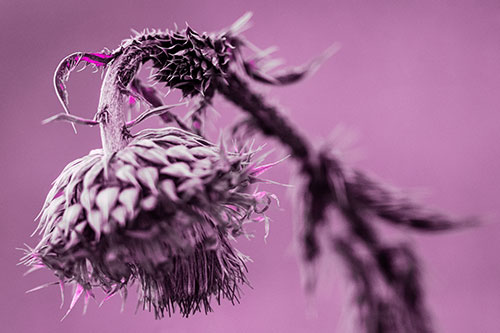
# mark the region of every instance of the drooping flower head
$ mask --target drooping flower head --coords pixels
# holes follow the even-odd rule
[[[137,134],[126,147],[107,158],[101,149],[91,151],[88,155],[68,164],[54,183],[41,212],[39,228],[42,239],[26,259],[30,265],[43,265],[54,271],[61,281],[77,283],[81,291],[90,294],[93,288],[100,287],[110,296],[137,280],[140,285],[140,302],[159,317],[176,310],[186,316],[199,310],[210,311],[210,298],[226,298],[233,302],[238,300],[239,286],[247,281],[245,275],[245,257],[232,246],[229,239],[244,234],[243,224],[249,221],[262,219],[262,213],[267,207],[269,197],[262,192],[249,194],[248,185],[255,180],[256,170],[251,163],[254,152],[247,150],[230,153],[210,143],[200,136],[175,128],[145,130]]]

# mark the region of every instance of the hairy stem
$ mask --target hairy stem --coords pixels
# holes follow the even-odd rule
[[[247,83],[234,73],[231,73],[225,78],[227,82],[221,81],[218,86],[218,91],[226,98],[250,114],[260,130],[266,135],[279,140],[282,144],[290,149],[292,157],[301,162],[303,171],[307,173],[312,173],[313,167],[312,157],[310,154],[309,142],[292,127],[278,112],[276,108],[270,105],[266,104],[264,98],[257,94],[252,92]]]
[[[99,121],[102,144],[105,156],[111,156],[111,154],[124,148],[128,143],[130,136],[126,128],[124,111],[126,104],[126,97],[122,92],[123,83],[119,80],[119,70],[126,57],[121,56],[108,67],[101,89],[101,92],[96,120]]]

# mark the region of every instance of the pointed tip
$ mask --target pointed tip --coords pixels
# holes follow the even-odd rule
[[[55,119],[56,121],[57,115],[54,116],[50,117],[43,120],[41,122],[42,125],[46,125],[54,121]],[[35,217],[35,221],[38,217],[38,215],[36,219]]]
[[[29,236],[32,237],[39,231],[40,227],[39,224],[36,229],[35,228],[34,232]],[[36,221],[36,220],[37,219],[33,220]]]
[[[61,319],[60,322],[63,322],[65,318],[69,315],[72,309],[68,309],[68,310],[65,314]]]
[[[77,283],[77,285],[69,308],[65,315],[62,317],[61,322],[66,318],[74,307],[76,303],[82,294],[84,290],[83,286]]]
[[[46,266],[42,265],[40,265],[38,266],[38,265],[31,268],[24,273],[23,272],[23,276],[26,276]],[[21,264],[22,263],[18,263],[17,265]]]
[[[83,310],[83,315],[85,315],[87,311],[89,301],[90,297],[94,298],[94,295],[89,291],[85,291],[84,305]]]
[[[112,290],[112,291],[108,293],[104,299],[102,300],[98,306],[99,308],[102,307],[103,304],[112,297],[116,294],[117,290]]]
[[[26,291],[25,293],[27,294],[32,292],[46,288],[52,285],[54,285],[58,283],[59,282],[49,282],[51,283],[47,283],[36,287]]]
[[[133,34],[135,34],[134,38],[135,37],[137,37],[141,35],[138,31],[132,28],[130,29]]]
[[[59,282],[61,296],[61,300],[60,309],[62,309],[64,304],[64,281],[61,279]]]
[[[309,75],[314,74],[315,71],[327,60],[338,52],[341,48],[341,44],[337,42],[335,42],[330,46],[321,54],[316,58],[312,60],[309,64]]]
[[[228,28],[223,30],[222,32],[223,34],[228,33],[233,34],[231,35],[236,35],[240,34],[246,30],[251,27],[250,20],[253,15],[253,12],[249,11],[247,11]]]
[[[282,162],[290,157],[292,155],[286,155],[285,157],[277,161],[263,165],[256,167],[252,168],[251,172],[250,174],[255,177],[257,177],[274,166]]]

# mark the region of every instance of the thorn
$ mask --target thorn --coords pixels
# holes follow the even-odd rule
[[[60,282],[58,281],[54,281],[56,282],[52,282],[41,285],[31,289],[25,292],[26,294],[46,288],[52,285],[58,284]]]
[[[131,29],[130,28],[131,32],[135,34],[134,38],[135,37],[137,37],[141,35],[138,31],[132,28]]]
[[[61,279],[59,282],[61,297],[61,303],[60,308],[61,310],[64,304],[64,281]]]
[[[71,302],[70,306],[67,312],[63,317],[61,320],[61,322],[68,316],[71,311],[82,294],[84,290],[84,288],[79,284],[77,284],[76,289],[74,293],[73,298]]]

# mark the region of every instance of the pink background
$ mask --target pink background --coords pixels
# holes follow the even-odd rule
[[[53,180],[67,163],[101,145],[97,128],[81,128],[76,136],[67,124],[40,125],[41,120],[62,111],[52,88],[52,74],[60,59],[73,51],[98,51],[106,46],[112,49],[135,28],[172,28],[175,21],[182,27],[186,20],[197,31],[215,31],[230,24],[248,10],[254,11],[254,27],[244,34],[259,47],[279,46],[278,55],[294,66],[312,58],[334,42],[340,42],[343,48],[313,76],[296,85],[264,90],[314,142],[321,143],[339,123],[359,137],[347,152],[349,156],[357,156],[352,165],[372,172],[392,184],[423,194],[422,201],[457,216],[481,215],[487,224],[474,230],[438,235],[405,237],[416,245],[423,262],[428,299],[439,332],[500,332],[500,267],[498,256],[500,249],[500,111],[500,1],[492,1],[187,1],[100,2],[82,1],[2,1],[0,5],[0,104],[2,120],[0,124],[0,169],[2,174],[0,241],[1,260],[0,321],[3,332],[343,332],[349,321],[344,273],[336,260],[324,276],[322,287],[315,298],[308,299],[301,288],[299,271],[292,247],[292,202],[281,187],[267,186],[282,198],[282,209],[271,209],[271,234],[265,244],[261,227],[256,227],[256,238],[252,241],[240,240],[238,246],[255,260],[248,266],[253,289],[245,287],[241,305],[235,306],[225,303],[207,316],[200,314],[186,320],[177,316],[156,322],[148,312],[135,313],[135,298],[131,296],[124,313],[120,314],[120,298],[112,299],[100,309],[92,302],[86,315],[82,317],[80,303],[63,323],[58,322],[66,310],[59,310],[59,292],[55,286],[33,294],[23,294],[27,289],[52,280],[51,274],[37,272],[23,279],[24,268],[16,265],[23,242],[34,245],[37,240],[28,238],[36,225],[33,221]],[[100,78],[89,71],[73,75],[69,85],[71,110],[75,114],[91,118],[96,111]],[[288,183],[292,163],[287,161],[268,173],[268,178]],[[216,106],[222,117],[217,126],[227,124],[234,114],[227,103],[219,100]],[[278,151],[271,158],[277,158],[285,153]]]

